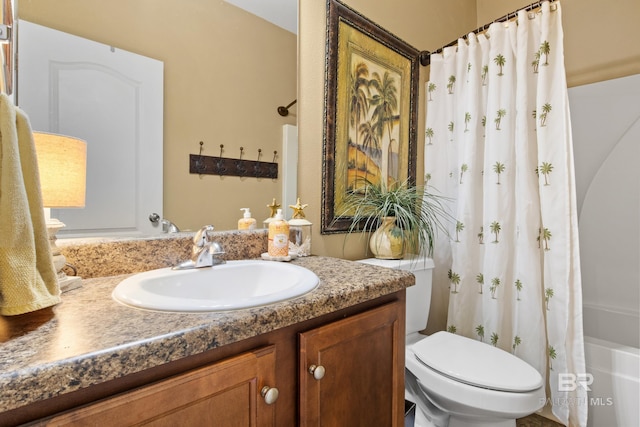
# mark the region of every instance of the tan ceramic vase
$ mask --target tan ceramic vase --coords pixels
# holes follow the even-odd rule
[[[384,259],[401,259],[404,255],[404,240],[401,232],[395,223],[395,217],[384,217],[381,224],[376,231],[371,234],[369,245],[371,251],[375,258]]]

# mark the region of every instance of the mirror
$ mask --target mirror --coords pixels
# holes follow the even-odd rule
[[[191,2],[188,7],[179,7],[174,0],[156,0],[152,3],[126,0],[107,2],[100,0],[17,0],[18,18],[161,61],[164,65],[163,183],[163,215],[184,230],[198,228],[204,224],[213,223],[218,230],[236,228],[241,207],[249,207],[259,221],[268,215],[266,205],[274,198],[281,199],[281,180],[210,176],[190,174],[188,164],[189,154],[197,154],[203,140],[203,155],[220,156],[220,144],[224,144],[224,157],[238,157],[242,146],[245,159],[254,160],[259,150],[263,153],[282,152],[283,125],[297,123],[295,106],[285,118],[277,113],[277,107],[296,99],[297,73],[297,39],[296,35],[228,3],[203,0]],[[142,210],[136,213],[136,221],[148,221],[149,211]],[[91,141],[87,141],[89,157],[91,152]],[[115,164],[112,169],[117,174],[119,164]],[[283,164],[278,160],[280,172]]]
[[[14,14],[14,5],[13,0],[6,0],[0,3],[0,37],[2,65],[0,68],[0,91],[12,97],[14,90],[14,40],[10,30],[13,28]]]

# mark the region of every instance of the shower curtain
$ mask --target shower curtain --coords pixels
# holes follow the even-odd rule
[[[455,219],[447,239],[440,238],[434,254],[436,265],[435,286],[447,286],[450,293],[447,327],[449,331],[480,340],[514,354],[535,367],[546,380],[547,401],[556,417],[566,425],[585,426],[587,416],[587,402],[582,325],[582,304],[572,140],[564,63],[560,4],[544,2],[536,12],[518,11],[517,21],[492,24],[485,35],[470,34],[455,47],[446,47],[441,55],[431,55],[430,80],[426,83],[425,184],[449,196],[451,213]]]

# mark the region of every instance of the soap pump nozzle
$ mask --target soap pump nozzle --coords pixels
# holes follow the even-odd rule
[[[243,217],[246,218],[251,218],[251,215],[250,208],[240,208],[241,211],[244,211]]]

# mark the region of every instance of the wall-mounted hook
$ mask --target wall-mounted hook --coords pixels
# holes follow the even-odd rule
[[[247,170],[244,165],[245,161],[244,163],[241,159],[239,159],[235,161],[235,165],[237,173],[237,175],[242,177],[243,176],[246,174]]]
[[[224,172],[226,171],[222,158],[222,156],[224,148],[224,144],[220,144],[220,155],[217,161],[216,162],[216,173],[220,175]]]
[[[289,110],[287,110],[297,102],[297,99],[289,103],[286,107],[284,106],[279,106],[277,109],[278,113],[283,117],[288,115],[289,114]]]
[[[220,144],[220,156],[218,157],[203,155],[203,142],[201,142],[201,148],[199,154],[190,154],[190,161],[189,172],[192,173],[228,176],[233,176],[263,178],[277,179],[278,175],[278,166],[276,162],[278,151],[273,151],[273,162],[262,161],[263,153],[263,149],[258,149],[257,160],[244,160],[245,152],[244,147],[240,147],[240,158],[231,158],[223,157],[224,151],[224,144]]]
[[[256,177],[260,176],[260,159],[262,155],[262,150],[260,149],[258,149],[258,155],[257,160],[254,165],[253,168],[254,172],[254,176],[256,176]]]
[[[198,158],[196,161],[196,169],[200,175],[201,174],[205,171],[206,171],[206,166],[203,161],[202,157],[203,145],[203,140],[199,142],[200,147],[199,151]]]

